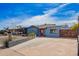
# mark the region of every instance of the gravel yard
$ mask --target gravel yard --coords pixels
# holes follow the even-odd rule
[[[29,56],[77,56],[77,40],[76,39],[62,38],[36,38],[34,39],[23,43],[7,49],[0,50],[0,55],[11,55],[9,56],[13,55],[18,56],[16,55]]]
[[[76,56],[77,54],[77,41],[75,39],[71,39],[57,38],[36,38],[32,40],[24,43],[11,48],[9,49],[15,50],[21,53],[22,53],[22,54],[27,56],[28,55],[40,55],[38,56],[42,55],[53,56],[51,55],[55,56],[59,55],[57,56]]]

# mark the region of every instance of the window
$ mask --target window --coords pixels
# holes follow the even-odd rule
[[[50,33],[56,33],[56,29],[50,29]]]

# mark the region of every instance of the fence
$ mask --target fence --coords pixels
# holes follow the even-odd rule
[[[72,30],[68,29],[64,30],[66,29],[61,29],[60,32],[60,37],[71,38],[77,38],[77,31]]]

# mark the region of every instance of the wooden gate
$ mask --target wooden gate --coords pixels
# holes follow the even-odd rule
[[[77,38],[77,31],[72,30],[68,29],[61,29],[60,32],[60,37],[72,38]]]

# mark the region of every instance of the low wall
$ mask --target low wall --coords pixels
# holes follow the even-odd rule
[[[22,43],[26,41],[30,40],[32,39],[26,38],[28,39],[23,39],[10,41],[5,43],[5,47],[8,48],[16,45]]]

